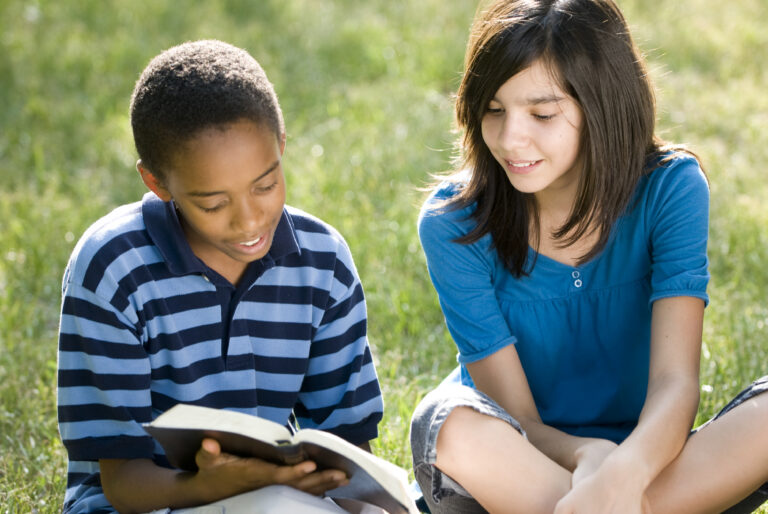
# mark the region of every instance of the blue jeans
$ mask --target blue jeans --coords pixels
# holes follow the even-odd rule
[[[411,445],[413,456],[414,473],[429,512],[436,513],[479,513],[486,512],[462,486],[435,467],[437,435],[445,420],[452,410],[457,407],[469,407],[483,414],[503,420],[517,430],[525,437],[525,433],[518,423],[508,413],[489,397],[481,392],[466,386],[446,382],[422,399],[414,413],[411,422]],[[768,390],[768,375],[756,381],[740,393],[714,417],[703,425],[692,431],[694,433],[740,404]],[[768,499],[768,482],[756,491],[736,505],[724,512],[728,514],[750,513]]]

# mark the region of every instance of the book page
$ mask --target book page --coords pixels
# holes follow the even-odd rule
[[[401,468],[362,449],[330,433],[312,429],[300,430],[293,439],[302,446],[308,459],[315,461],[323,468],[331,468],[344,470],[350,479],[350,484],[327,492],[327,496],[337,498],[350,498],[366,501],[381,506],[391,513],[412,511],[412,501],[407,491],[407,472]]]

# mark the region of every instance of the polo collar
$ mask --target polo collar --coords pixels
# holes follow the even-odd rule
[[[209,267],[194,254],[185,236],[176,210],[173,201],[164,202],[152,192],[147,192],[142,199],[142,214],[150,239],[159,250],[170,271],[175,275],[200,274],[208,271]],[[284,208],[273,239],[272,245],[266,255],[258,261],[264,263],[277,261],[293,253],[301,253],[292,219]]]

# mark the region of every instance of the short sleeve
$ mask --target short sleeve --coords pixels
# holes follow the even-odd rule
[[[680,296],[690,296],[700,298],[707,304],[708,300],[706,289],[709,279],[707,249],[709,213],[709,190],[706,178],[697,161],[691,157],[676,158],[671,164],[654,171],[650,178],[646,222],[649,232],[651,259],[651,289],[650,304],[661,298]]]
[[[66,284],[63,300],[59,339],[58,370],[58,412],[60,433],[71,460],[94,461],[103,458],[153,458],[154,443],[142,428],[140,423],[151,421],[150,374],[149,360],[133,325],[108,301],[78,283]]]
[[[449,207],[435,208],[434,197],[423,206],[418,223],[418,232],[425,255],[430,276],[437,293],[447,326],[459,350],[459,362],[465,364],[485,358],[506,346],[516,342],[501,311],[493,286],[494,275],[496,271],[496,252],[491,247],[489,234],[473,244],[463,244],[454,241],[468,232],[474,222],[468,218],[470,211],[466,209],[453,210]]]
[[[354,444],[360,444],[376,438],[378,434],[378,425],[383,415],[383,400],[367,336],[367,316],[363,289],[348,248],[344,242],[339,240],[328,302],[311,343],[309,365],[299,396],[299,403],[294,410],[301,428],[315,428],[325,430],[341,437]]]

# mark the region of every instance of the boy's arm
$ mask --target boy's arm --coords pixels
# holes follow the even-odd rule
[[[348,248],[342,239],[338,239],[333,274],[322,287],[328,289],[328,296],[311,343],[309,364],[294,411],[300,427],[326,430],[354,444],[362,445],[378,436],[377,426],[383,415],[383,404],[380,388],[367,337],[367,314],[363,289]]]
[[[345,474],[338,470],[327,470],[315,472],[316,466],[313,462],[307,461],[291,466],[279,466],[259,459],[239,457],[221,452],[218,443],[212,439],[205,439],[195,457],[199,469],[196,473],[159,467],[151,459],[100,459],[100,465],[102,486],[108,500],[120,512],[146,512],[165,507],[178,508],[190,507],[208,504],[227,497],[274,484],[288,485],[312,494],[318,495],[347,483]]]

